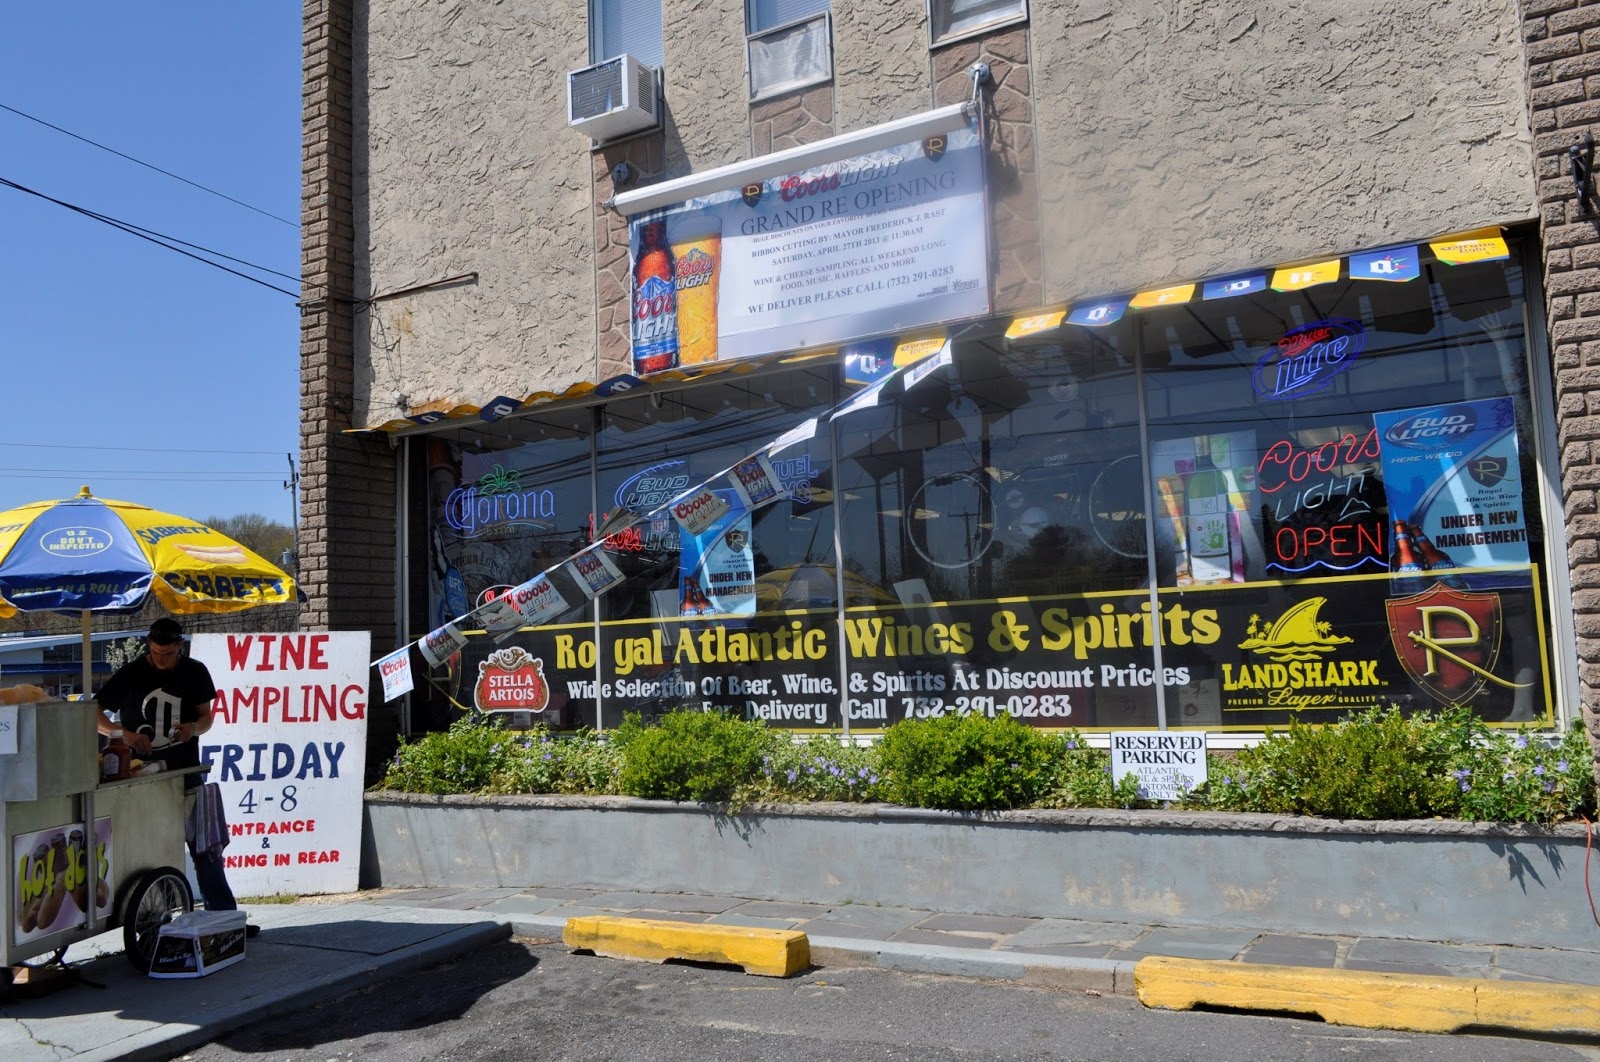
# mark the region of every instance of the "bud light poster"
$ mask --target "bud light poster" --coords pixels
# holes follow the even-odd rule
[[[1391,521],[1402,524],[1422,556],[1417,560],[1429,568],[1522,565],[1529,562],[1528,535],[1520,470],[1514,407],[1511,398],[1496,398],[1374,414],[1374,422],[1379,436],[1383,479]]]
[[[680,557],[680,611],[683,616],[749,616],[755,614],[755,583],[750,512],[740,505],[733,491],[716,491],[717,495],[729,504],[727,510],[697,534],[690,534],[687,528],[683,530]]]

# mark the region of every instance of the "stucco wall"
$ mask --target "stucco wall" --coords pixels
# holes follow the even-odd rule
[[[887,3],[856,0],[836,0],[832,3],[837,125],[840,132],[847,132],[916,113],[931,106],[932,94],[926,13],[922,3]]]
[[[713,168],[748,157],[749,141],[747,110],[748,86],[744,70],[745,24],[743,0],[663,0],[664,96],[668,110],[665,177],[676,177],[695,171]]]
[[[1271,4],[1238,0],[1070,0],[1035,4],[1032,26],[1047,301],[1089,296],[1427,235],[1454,227],[1536,216],[1516,4],[1509,0],[1326,0]]]
[[[477,271],[478,283],[376,304],[370,319],[357,318],[356,423],[380,422],[397,415],[396,395],[406,395],[411,406],[526,394],[540,386],[591,377],[595,362],[594,286],[590,164],[587,140],[566,127],[566,72],[587,63],[585,0],[440,6],[427,0],[374,0],[358,7],[355,45],[357,245],[370,253],[370,267],[357,270],[358,295],[389,291],[455,274]]]

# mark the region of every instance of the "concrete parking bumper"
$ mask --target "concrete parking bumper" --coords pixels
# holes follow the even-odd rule
[[[1567,984],[1543,984],[1476,978],[1263,965],[1152,956],[1138,962],[1133,972],[1138,998],[1148,1007],[1183,1010],[1204,1006],[1235,1010],[1316,1015],[1328,1022],[1366,1028],[1449,1034],[1468,1029],[1557,1035],[1600,1036],[1600,988]]]

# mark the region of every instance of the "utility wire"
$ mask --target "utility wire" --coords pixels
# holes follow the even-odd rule
[[[57,473],[71,475],[79,474],[144,475],[159,475],[168,474],[176,476],[195,475],[214,475],[224,473],[235,475],[280,478],[280,473],[259,472],[235,469],[211,469],[190,471],[154,469],[55,468],[19,466],[0,466],[0,474],[9,473]]]
[[[0,176],[0,185],[31,195],[108,225],[189,258],[298,300],[298,294],[181,248],[149,234],[139,227],[56,198]],[[243,263],[252,268],[271,273],[276,272],[265,267],[247,263]],[[207,253],[228,257],[206,248]]]
[[[117,222],[138,232],[183,246],[192,248],[244,266],[283,278],[292,282],[300,283],[300,275],[285,273],[219,252],[201,245],[196,244],[128,222]],[[91,211],[85,211],[97,219],[113,222],[117,220]]]
[[[0,442],[0,446],[9,447],[20,447],[104,451],[160,453],[167,454],[192,453],[240,455],[259,455],[276,457],[284,451],[279,450],[267,451],[240,450],[197,449],[173,448],[175,447],[146,448],[119,446],[97,446],[78,444],[48,444],[17,442]]]
[[[297,223],[161,168],[22,111],[1,103],[0,110],[4,110],[95,147],[190,186],[287,225],[298,228]]]
[[[173,475],[166,473],[132,473],[99,475],[92,477],[100,481],[121,482],[174,482]],[[66,474],[0,473],[0,480],[21,479],[82,483],[85,474]],[[194,476],[180,481],[184,485],[206,482],[215,483],[244,483],[256,485],[268,485],[270,480],[264,477],[256,478],[222,477],[204,478]]]

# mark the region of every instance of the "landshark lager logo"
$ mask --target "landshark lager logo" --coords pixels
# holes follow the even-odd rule
[[[1438,702],[1457,705],[1479,694],[1489,682],[1507,689],[1526,688],[1533,683],[1516,683],[1495,674],[1502,633],[1502,605],[1499,593],[1465,592],[1437,584],[1425,592],[1386,601],[1391,643],[1408,676]]]
[[[1327,598],[1313,597],[1292,606],[1275,622],[1261,626],[1258,616],[1252,616],[1247,631],[1247,638],[1238,646],[1266,656],[1278,663],[1315,660],[1339,646],[1352,642],[1349,637],[1334,635],[1330,624],[1317,618]]]
[[[1270,663],[1222,664],[1224,691],[1255,689],[1271,692],[1274,706],[1297,708],[1318,707],[1331,700],[1332,694],[1299,695],[1295,691],[1333,689],[1381,685],[1376,660],[1329,660],[1324,657],[1354,640],[1346,636],[1335,634],[1331,624],[1318,618],[1327,598],[1311,597],[1290,607],[1275,621],[1263,624],[1259,616],[1252,616],[1240,648],[1266,658]]]
[[[542,659],[532,657],[521,647],[510,647],[495,651],[479,664],[479,674],[474,689],[474,701],[480,712],[519,711],[539,712],[548,708],[550,697],[549,686],[544,676]]]

